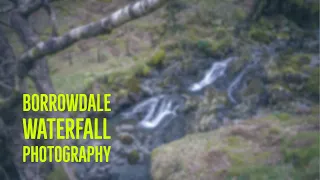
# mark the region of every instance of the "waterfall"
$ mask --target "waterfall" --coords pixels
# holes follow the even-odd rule
[[[196,83],[193,84],[189,89],[189,90],[194,92],[200,90],[216,81],[218,78],[224,75],[228,65],[234,58],[232,57],[230,57],[226,59],[225,60],[213,63],[209,71],[206,72],[204,78],[200,81]]]
[[[141,121],[140,121],[136,127],[150,130],[148,129],[154,129],[160,125],[164,120],[169,121],[173,119],[177,114],[176,112],[181,105],[182,105],[180,99],[177,97],[162,95],[154,97],[153,97],[142,102],[138,104],[129,112],[124,114],[125,117],[131,116],[131,117],[136,115],[139,113],[143,113],[145,114]]]

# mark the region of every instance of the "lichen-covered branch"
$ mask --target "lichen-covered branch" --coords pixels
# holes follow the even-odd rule
[[[114,29],[120,26],[129,21],[136,19],[145,15],[157,9],[166,2],[171,0],[141,0],[139,1],[120,9],[113,13],[111,15],[100,20],[83,26],[77,27],[73,29],[61,36],[57,37],[53,37],[46,41],[38,43],[37,45],[26,52],[20,57],[19,62],[25,66],[23,67],[30,67],[30,65],[38,59],[47,55],[55,53],[68,47],[80,40],[100,35],[110,33]]]

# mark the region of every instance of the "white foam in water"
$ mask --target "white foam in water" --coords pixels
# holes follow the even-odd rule
[[[230,57],[222,61],[213,63],[210,70],[206,72],[204,78],[200,81],[196,83],[193,84],[189,89],[189,90],[194,92],[196,91],[200,91],[200,90],[216,81],[218,78],[224,75],[228,65],[234,58],[232,57]]]
[[[134,115],[138,113],[142,112],[148,107],[150,107],[152,112],[153,110],[154,112],[155,107],[157,104],[160,98],[164,98],[163,97],[161,94],[160,96],[154,97],[153,97],[142,102],[137,105],[129,112],[122,113],[123,116],[127,118],[129,118]]]
[[[179,105],[180,104],[174,104],[175,100],[173,97],[173,99],[169,97],[163,95],[159,95],[161,96],[153,97],[135,106],[131,112],[124,114],[128,116],[143,112],[146,112],[146,114],[142,120],[138,123],[138,127],[140,127],[146,129],[153,129],[160,125],[162,121],[170,119],[169,116],[176,116],[176,110],[178,109]]]
[[[149,111],[148,115],[137,125],[146,129],[153,129],[157,127],[163,120],[168,119],[166,118],[170,115],[176,116],[176,112],[177,106],[173,106],[173,102],[170,100],[162,100],[164,101],[160,102],[160,106],[157,112],[153,111]]]

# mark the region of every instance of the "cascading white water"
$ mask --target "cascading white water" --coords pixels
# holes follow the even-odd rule
[[[234,61],[234,57],[230,57],[226,59],[225,60],[213,63],[210,70],[206,72],[204,78],[200,81],[196,83],[193,84],[189,89],[189,90],[194,92],[196,91],[200,91],[200,90],[216,81],[218,78],[224,75],[228,65],[233,59]]]
[[[168,121],[170,114],[171,116],[171,118],[175,116],[176,116],[176,111],[178,107],[177,105],[175,106],[171,100],[166,99],[161,102],[160,102],[157,104],[159,108],[155,112],[156,108],[153,108],[151,112],[150,110],[147,115],[138,125],[140,127],[147,129],[153,129],[157,127],[162,121],[167,119]],[[152,106],[155,107],[157,106]]]
[[[124,114],[126,117],[131,116],[133,116],[139,113],[146,113],[143,118],[138,124],[137,126],[140,128],[147,129],[153,129],[157,127],[161,124],[161,122],[165,120],[168,121],[172,119],[176,116],[176,112],[178,108],[179,108],[181,104],[179,103],[177,98],[173,98],[169,96],[161,95],[160,96],[154,97],[142,102],[134,107],[129,113]]]

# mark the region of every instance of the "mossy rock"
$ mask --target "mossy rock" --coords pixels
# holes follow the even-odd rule
[[[129,164],[137,164],[140,158],[139,154],[137,150],[134,150],[132,151],[128,154],[127,159]]]
[[[316,179],[319,172],[318,157],[319,159],[319,132],[311,130],[300,131],[305,125],[307,116],[289,116],[289,119],[285,121],[279,120],[275,115],[266,115],[251,120],[247,120],[230,126],[220,128],[211,132],[188,135],[181,139],[159,147],[154,150],[152,154],[152,164],[151,173],[154,180],[166,179],[171,180],[176,180],[183,179],[187,180],[200,179],[246,179],[250,180],[261,179],[273,179],[277,180],[288,179],[292,179],[297,180],[303,177],[308,177],[308,179]],[[318,122],[314,121],[313,123],[307,123],[313,127],[318,127]],[[287,121],[295,122],[290,124]]]

